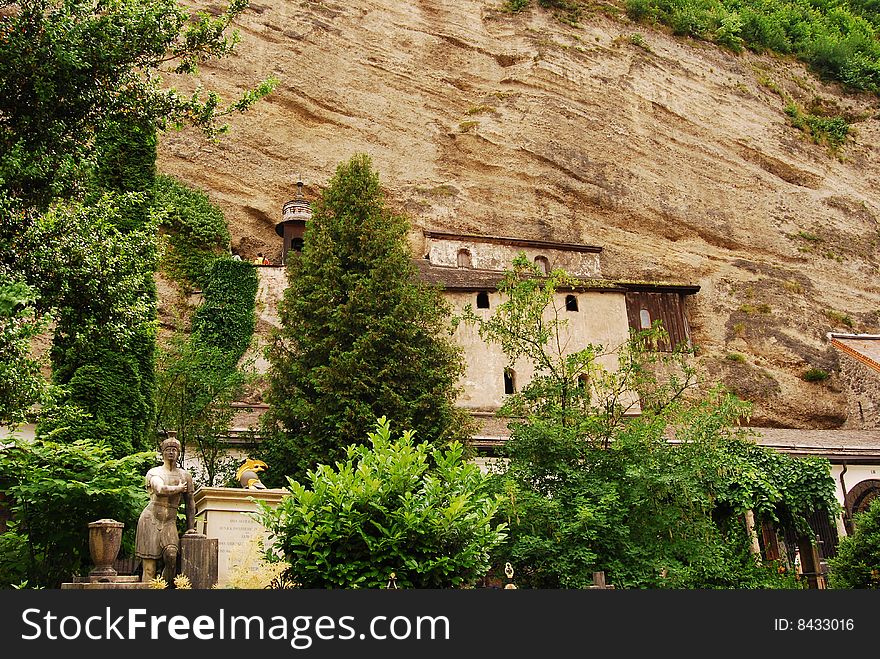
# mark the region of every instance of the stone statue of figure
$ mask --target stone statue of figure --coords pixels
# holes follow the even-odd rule
[[[156,576],[161,564],[163,578],[170,585],[175,577],[179,540],[176,523],[177,513],[182,498],[185,502],[187,535],[196,534],[195,525],[194,487],[191,473],[177,466],[181,448],[180,442],[172,436],[162,441],[160,448],[164,464],[150,469],[145,476],[145,484],[150,496],[150,501],[139,517],[136,535],[136,555],[143,560],[142,582],[150,581]]]

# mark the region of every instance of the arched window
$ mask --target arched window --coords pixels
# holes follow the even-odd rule
[[[304,244],[304,240],[301,238],[292,238],[290,248],[292,251],[301,252],[303,248]]]
[[[572,294],[567,294],[565,300],[565,306],[567,311],[576,312],[578,311],[578,306],[577,297]]]
[[[484,291],[480,291],[477,295],[477,299],[476,300],[477,304],[477,308],[484,309],[490,308],[489,297],[488,292]]]
[[[650,329],[652,324],[650,313],[647,309],[643,308],[639,312],[640,326],[641,329]]]
[[[510,368],[505,368],[503,376],[504,376],[504,388],[505,394],[513,394],[515,391],[515,377],[516,375],[514,370]]]
[[[534,259],[534,263],[538,266],[539,272],[545,274],[549,274],[550,268],[548,259],[544,256],[536,256]]]
[[[584,390],[588,389],[589,383],[589,376],[586,374],[580,374],[577,379],[577,385],[579,389]]]
[[[457,254],[457,267],[462,268],[472,268],[471,252],[467,249],[460,249]]]

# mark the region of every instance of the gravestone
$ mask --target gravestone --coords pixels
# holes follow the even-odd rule
[[[219,586],[226,586],[231,565],[229,560],[237,553],[243,553],[255,538],[266,538],[267,530],[251,515],[259,510],[256,501],[263,501],[274,508],[288,492],[283,489],[247,489],[212,487],[201,487],[195,493],[196,518],[198,519],[197,529],[209,539],[215,539],[217,543],[217,581]]]

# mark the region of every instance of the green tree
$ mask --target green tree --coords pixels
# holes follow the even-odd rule
[[[406,239],[408,222],[388,208],[368,156],[360,155],[339,166],[328,188],[321,194],[305,233],[305,245],[300,257],[292,258],[288,267],[289,284],[279,308],[282,327],[268,353],[271,366],[268,401],[272,405],[266,429],[269,436],[261,456],[270,465],[273,480],[285,474],[300,477],[318,463],[331,464],[343,455],[346,444],[363,441],[362,430],[384,413],[395,424],[409,428],[439,444],[467,436],[465,417],[455,406],[457,381],[462,371],[458,350],[444,333],[448,308],[438,291],[419,282]]]
[[[444,449],[432,449],[427,442],[414,444],[411,430],[396,439],[391,438],[390,423],[382,417],[369,437],[370,446],[354,444],[346,448],[345,459],[334,468],[323,464],[307,474],[306,485],[288,478],[290,494],[274,509],[264,504],[260,520],[274,537],[266,556],[280,555],[289,563],[288,580],[305,588],[384,588],[393,572],[399,587],[412,588],[470,587],[489,570],[489,553],[504,540],[504,526],[491,522],[498,502],[484,490],[484,478],[476,465],[464,462],[462,446],[455,441]]]
[[[157,428],[175,430],[182,446],[181,459],[193,451],[201,463],[202,473],[195,475],[208,487],[223,485],[233,462],[226,456],[225,438],[235,412],[232,405],[247,380],[246,372],[228,359],[227,354],[219,347],[208,345],[197,336],[193,337],[177,334],[159,354],[157,377]]]
[[[14,425],[25,420],[28,409],[41,399],[45,386],[38,360],[30,356],[32,339],[43,330],[48,319],[44,317],[41,322],[35,318],[34,305],[37,295],[34,289],[19,281],[15,281],[0,272],[0,425]]]
[[[187,96],[163,86],[162,73],[194,73],[201,62],[230,54],[238,40],[237,32],[228,33],[229,24],[247,7],[247,0],[235,0],[216,16],[195,12],[174,0],[120,0],[109,4],[100,0],[68,0],[60,4],[46,0],[0,0],[0,117],[0,181],[7,195],[43,209],[55,198],[80,195],[96,168],[98,156],[114,152],[123,159],[132,152],[111,147],[130,140],[135,125],[146,139],[133,142],[149,145],[153,130],[185,124],[197,125],[212,135],[226,130],[219,120],[230,113],[243,110],[273,87],[270,80],[225,108],[216,93],[199,91]],[[107,160],[100,165],[99,178],[125,189],[141,189],[118,179],[121,171],[133,171],[131,167],[116,167],[116,174],[106,175]],[[133,168],[143,170],[143,163]]]
[[[58,403],[75,405],[87,413],[80,423],[65,424],[62,435],[70,439],[105,439],[110,442],[117,458],[147,448],[154,415],[154,360],[156,325],[156,300],[153,274],[156,265],[155,224],[129,231],[121,231],[118,227],[128,208],[118,203],[128,196],[105,195],[93,205],[77,203],[58,204],[40,217],[34,227],[35,240],[47,246],[39,255],[31,253],[24,264],[51,255],[49,263],[33,264],[42,270],[42,302],[51,309],[56,320],[51,351],[52,379],[65,395],[55,398]],[[40,432],[53,430],[50,420],[40,424]]]
[[[506,299],[487,320],[466,311],[463,320],[476,323],[484,340],[499,343],[511,362],[523,357],[533,364],[536,377],[508,399],[501,414],[511,417],[511,437],[502,451],[508,460],[494,482],[504,501],[500,513],[509,524],[509,541],[497,558],[515,563],[518,584],[543,588],[589,586],[594,571],[603,570],[617,587],[755,588],[795,585],[791,577],[779,574],[775,566],[758,564],[749,553],[746,531],[740,515],[750,509],[772,519],[805,523],[803,515],[817,508],[831,511],[836,504],[827,460],[798,461],[756,446],[733,427],[748,413],[748,405],[716,389],[701,394],[694,389],[698,380],[685,352],[660,353],[654,346],[665,336],[661,327],[633,334],[625,344],[607,349],[592,345],[573,351],[566,349],[563,303],[555,291],[578,284],[561,271],[541,278],[534,265],[521,255],[498,288]]]
[[[880,589],[880,498],[875,498],[865,512],[853,516],[854,534],[842,539],[838,547],[837,555],[828,561],[829,567],[829,585],[833,588],[868,589]]]
[[[154,225],[151,218],[157,130],[193,124],[212,137],[226,130],[221,117],[246,109],[275,85],[271,79],[225,107],[215,92],[185,95],[162,84],[163,73],[193,74],[201,62],[230,54],[239,37],[228,26],[247,7],[247,0],[236,0],[216,16],[193,11],[174,0],[121,0],[109,4],[99,0],[67,0],[61,4],[44,0],[0,1],[0,274],[35,289],[34,318],[44,322],[50,312],[59,322],[52,358],[56,381],[65,385],[72,402],[89,411],[100,427],[110,405],[122,415],[106,425],[129,435],[116,450],[123,453],[142,443],[144,429],[151,427],[155,298],[151,282],[155,264]],[[120,282],[132,284],[139,300],[87,298],[91,288],[114,287],[113,279],[120,271],[107,266],[121,266]],[[107,339],[99,329],[107,316],[128,316],[130,337],[125,355],[115,350],[115,327]],[[72,272],[85,287],[54,286]],[[27,387],[4,372],[3,389]],[[131,415],[118,404],[134,393]],[[93,225],[78,220],[87,214]]]

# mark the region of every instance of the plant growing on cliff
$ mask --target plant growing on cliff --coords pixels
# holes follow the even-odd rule
[[[222,211],[211,203],[204,193],[191,189],[168,177],[160,177],[155,203],[161,210],[164,225],[170,237],[165,263],[186,289],[201,288],[204,300],[192,314],[190,333],[179,332],[160,348],[157,366],[157,402],[156,429],[174,429],[182,445],[182,457],[188,451],[195,453],[201,464],[201,473],[196,475],[208,486],[218,485],[235,462],[227,457],[226,435],[234,415],[233,403],[250,377],[250,360],[240,363],[252,339],[255,323],[255,302],[258,280],[255,268],[250,264],[232,259],[228,253],[229,234]]]
[[[267,556],[281,555],[289,564],[288,580],[305,588],[384,588],[393,572],[398,586],[405,588],[442,588],[471,586],[488,571],[490,554],[504,539],[504,525],[492,522],[498,501],[485,491],[484,478],[476,465],[464,461],[462,445],[453,442],[445,449],[432,449],[428,442],[414,443],[414,433],[407,431],[399,438],[392,438],[389,422],[383,417],[376,422],[375,430],[368,434],[369,446],[354,444],[345,448],[345,458],[332,467],[323,464],[308,472],[304,483],[288,479],[290,493],[275,508],[262,504],[261,523],[270,531],[272,539]]]
[[[277,480],[285,474],[300,478],[318,463],[331,464],[345,455],[345,446],[363,441],[363,430],[381,415],[439,444],[467,437],[466,415],[455,407],[457,381],[462,369],[458,350],[445,335],[447,307],[438,291],[419,282],[407,242],[407,220],[388,209],[368,156],[359,155],[339,166],[328,188],[321,195],[305,233],[305,243],[301,256],[289,259],[288,285],[279,308],[282,327],[267,353],[271,364],[268,420],[262,458],[272,467],[270,478]]]
[[[880,28],[880,15],[866,3],[805,3],[798,0],[685,0],[674,2],[667,0],[626,0],[627,14],[635,21],[656,21],[672,27],[674,34],[712,41],[738,52],[743,46],[758,53],[770,50],[785,55],[791,54],[808,63],[819,73],[837,80],[853,88],[880,93],[880,43],[876,37]]]

